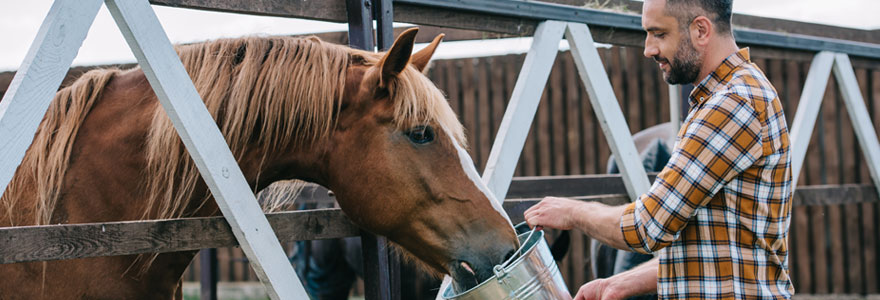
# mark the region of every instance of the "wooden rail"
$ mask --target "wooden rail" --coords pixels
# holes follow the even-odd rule
[[[30,226],[0,228],[0,263],[11,263],[150,253],[181,251],[234,246],[238,244],[223,217],[164,220],[132,221],[62,225]],[[619,176],[558,176],[550,178],[517,178],[512,185],[510,196],[518,198],[506,201],[504,207],[515,222],[522,221],[522,213],[529,207],[539,201],[541,196],[552,194],[570,197],[586,201],[597,201],[611,205],[620,205],[630,201],[623,193],[622,183]],[[314,210],[273,213],[267,214],[268,220],[282,242],[358,236],[362,232],[338,209],[320,209]],[[811,206],[878,202],[878,198],[871,185],[842,185],[838,186],[808,186],[797,189],[794,200],[796,206]],[[584,191],[604,191],[618,187],[617,193],[601,195],[580,193]]]

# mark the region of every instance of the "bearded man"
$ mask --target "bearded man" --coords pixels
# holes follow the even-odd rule
[[[575,299],[619,299],[655,291],[661,299],[789,299],[794,292],[788,268],[788,238],[792,191],[788,129],[777,92],[759,68],[750,61],[749,50],[737,48],[731,29],[732,0],[644,0],[642,25],[647,33],[644,55],[657,61],[666,81],[671,84],[693,83],[696,87],[689,96],[690,111],[678,135],[671,159],[660,173],[648,192],[628,205],[612,207],[597,203],[548,196],[524,213],[528,224],[558,229],[578,229],[601,242],[619,249],[655,255],[654,259],[624,273],[587,283],[578,290]]]

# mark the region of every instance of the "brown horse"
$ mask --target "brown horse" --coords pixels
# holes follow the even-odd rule
[[[464,130],[440,91],[422,74],[442,37],[438,36],[427,49],[412,54],[416,29],[403,32],[388,53],[371,53],[322,42],[316,38],[251,37],[177,46],[178,53],[207,107],[215,119],[254,191],[280,180],[297,179],[318,183],[333,190],[343,211],[360,227],[389,238],[437,273],[451,274],[460,288],[467,288],[492,275],[491,268],[517,247],[516,237],[509,223],[479,181],[463,146]],[[57,93],[23,161],[1,200],[0,226],[80,223],[218,215],[218,209],[140,68],[129,70],[94,70]],[[147,260],[135,255],[0,265],[0,299],[155,299],[179,297],[181,276],[196,252],[161,253]]]

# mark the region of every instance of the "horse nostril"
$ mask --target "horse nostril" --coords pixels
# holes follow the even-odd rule
[[[467,261],[461,261],[460,264],[460,266],[473,275],[476,276],[476,273]]]

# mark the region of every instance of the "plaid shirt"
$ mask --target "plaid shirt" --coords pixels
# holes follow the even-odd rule
[[[679,134],[673,155],[648,192],[627,207],[621,219],[621,228],[626,242],[635,252],[659,254],[658,291],[660,299],[789,299],[794,292],[790,279],[788,264],[788,235],[792,194],[788,129],[777,93],[763,73],[749,59],[747,47],[730,56],[694,89],[689,98],[691,109]]]

